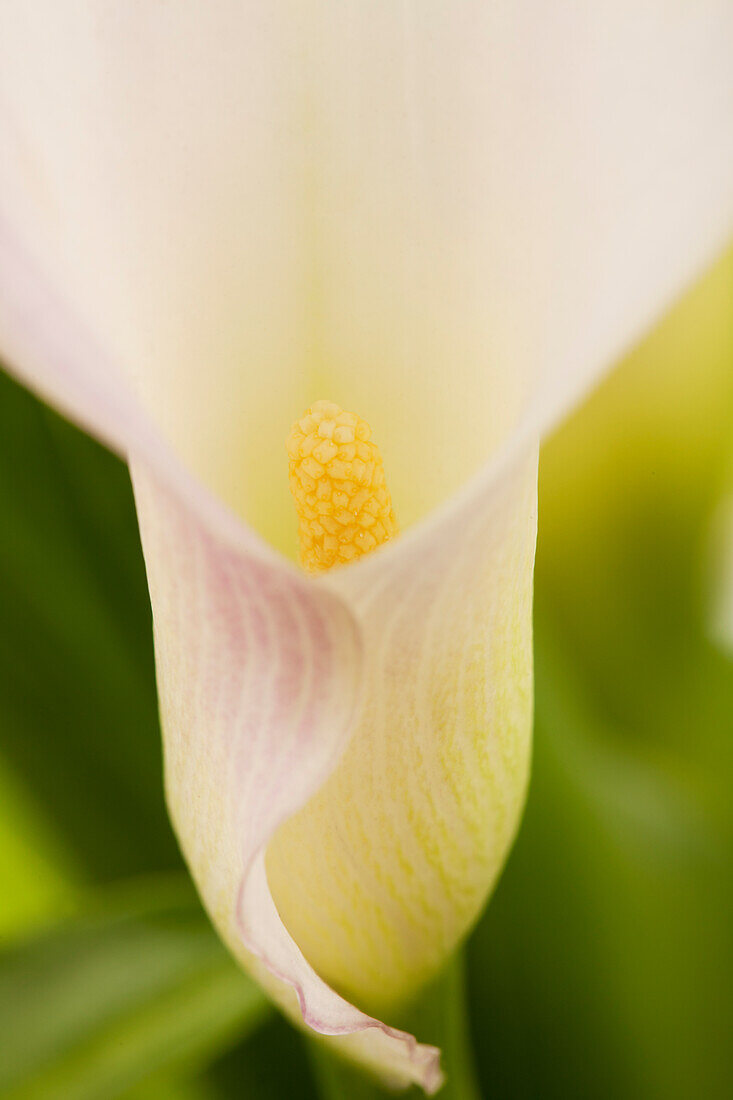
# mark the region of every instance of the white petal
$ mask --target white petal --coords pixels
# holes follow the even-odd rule
[[[385,438],[383,449],[398,513],[406,524],[455,490],[505,438],[526,395],[533,429],[546,430],[713,258],[733,232],[733,4],[720,0],[686,5],[660,0],[549,4],[536,0],[406,0],[400,3],[353,2],[327,6],[321,25],[325,163],[327,361],[334,364],[335,399],[362,412]]]
[[[183,458],[241,513],[266,512],[280,487],[281,513],[289,519],[287,485],[279,480],[283,434],[308,401],[306,246],[309,230],[303,219],[304,133],[297,117],[303,90],[298,21],[291,6],[262,0],[181,0],[174,8],[141,0],[100,4],[95,0],[8,2],[0,6],[0,190],[1,202],[89,326],[132,379],[149,412]]]
[[[279,447],[292,419],[313,399],[328,397],[359,410],[378,431],[403,527],[423,515],[476,471],[510,430],[528,393],[537,397],[534,421],[544,427],[630,342],[709,259],[731,231],[733,184],[733,7],[728,0],[545,4],[534,0],[323,0],[305,7],[262,0],[180,0],[174,10],[142,0],[118,3],[6,0],[0,15],[0,89],[2,197],[39,245],[104,341],[135,376],[151,411],[182,457],[229,503],[280,548],[293,550],[287,489],[279,474]],[[430,478],[421,475],[426,450],[433,456]]]

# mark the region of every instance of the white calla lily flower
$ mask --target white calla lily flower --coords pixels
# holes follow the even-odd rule
[[[153,609],[168,804],[181,845],[207,909],[230,949],[289,1012],[386,1077],[438,1087],[438,1052],[378,1020],[436,972],[473,923],[496,879],[518,826],[527,781],[531,722],[531,599],[538,440],[720,249],[733,229],[733,8],[727,0],[544,4],[533,0],[319,0],[307,5],[269,0],[180,0],[174,5],[135,0],[3,0],[0,10],[0,351],[17,376],[124,456],[132,473]],[[296,568],[284,442],[293,420],[321,397],[359,412],[373,427],[403,534],[368,558],[314,579]]]

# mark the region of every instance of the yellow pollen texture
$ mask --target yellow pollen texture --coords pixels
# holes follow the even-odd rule
[[[294,424],[287,441],[290,485],[298,516],[301,563],[308,572],[317,573],[354,560],[377,548],[398,532],[379,448],[371,440],[371,430],[365,420],[329,401],[318,401]]]

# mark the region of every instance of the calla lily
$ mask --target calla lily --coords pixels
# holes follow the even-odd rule
[[[168,803],[181,845],[210,916],[233,952],[289,1013],[394,1081],[439,1085],[438,1051],[380,1021],[436,972],[466,933],[496,880],[519,822],[527,779],[531,720],[531,602],[538,439],[720,249],[733,228],[733,10],[727,0],[548,5],[512,0],[323,0],[307,5],[251,0],[176,3],[5,0],[0,11],[0,347],[12,371],[126,458],[133,480],[153,610]],[[321,397],[364,415],[379,441],[402,535],[367,558],[314,580],[296,568],[284,442],[292,421]]]

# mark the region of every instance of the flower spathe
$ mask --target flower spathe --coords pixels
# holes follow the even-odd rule
[[[0,346],[12,370],[126,457],[132,474],[151,593],[169,811],[204,902],[232,951],[289,1011],[392,1078],[438,1086],[437,1052],[379,1021],[437,970],[473,922],[498,875],[519,821],[527,778],[531,716],[531,597],[537,439],[724,243],[733,223],[732,10],[725,0],[671,10],[667,3],[553,6],[467,0],[408,3],[323,0],[307,7],[269,2],[28,4],[10,0],[0,12]],[[294,418],[323,394],[366,418],[378,434],[402,535],[361,561],[312,580],[279,555],[293,546],[283,441]]]

